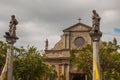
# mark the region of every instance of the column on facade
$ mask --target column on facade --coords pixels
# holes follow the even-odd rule
[[[72,35],[70,31],[69,33],[69,49],[71,49],[71,35]]]
[[[55,65],[57,73],[57,74],[58,78],[57,76],[56,80],[59,80],[59,64],[57,65]]]
[[[58,69],[58,80],[62,80],[62,75],[63,77],[62,70],[62,64],[59,64]]]
[[[69,66],[70,65],[66,64],[66,80],[69,80],[70,74],[69,76],[69,72],[70,68],[69,70]]]

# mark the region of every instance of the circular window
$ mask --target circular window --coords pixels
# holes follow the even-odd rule
[[[79,38],[76,38],[74,42],[76,46],[76,47],[80,47],[84,45],[85,41],[82,37],[77,37]]]

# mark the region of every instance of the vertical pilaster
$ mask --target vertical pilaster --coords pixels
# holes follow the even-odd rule
[[[64,43],[65,46],[65,50],[67,47],[67,34],[64,35],[65,39],[65,45]]]
[[[69,33],[69,49],[71,49],[71,30]]]

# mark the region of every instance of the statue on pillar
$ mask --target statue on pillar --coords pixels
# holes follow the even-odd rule
[[[113,45],[116,46],[117,45],[117,41],[115,37],[113,40]]]
[[[15,19],[15,15],[13,15],[12,14],[10,23],[9,28],[10,26],[9,32],[10,36],[14,36],[15,38],[16,34],[16,26],[18,23],[19,22]]]
[[[12,14],[11,19],[9,26],[9,32],[6,32],[6,34],[7,36],[16,37],[16,26],[18,23],[19,22],[15,19],[15,15],[13,15]]]
[[[48,50],[48,39],[46,39],[45,44],[45,50]]]
[[[96,10],[91,11],[93,12],[92,21],[92,30],[96,33],[97,33],[101,30],[99,28],[100,26],[100,19],[101,19],[97,12],[96,11]]]
[[[99,41],[101,36],[102,36],[102,32],[100,30],[100,22],[101,18],[96,11],[97,10],[93,10],[92,13],[93,13],[92,18],[92,28],[89,34],[90,34],[91,37],[93,41]]]

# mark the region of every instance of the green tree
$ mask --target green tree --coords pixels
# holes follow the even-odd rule
[[[100,57],[100,61],[102,76],[104,80],[108,78],[115,80],[119,80],[120,78],[120,67],[119,69],[120,63],[120,55],[117,51],[117,50],[119,47],[120,46],[115,46],[114,48],[114,46],[111,42],[105,43],[107,42],[104,42],[100,44],[100,49],[99,53]],[[72,64],[76,65],[76,66],[78,69],[80,71],[87,75],[89,80],[93,79],[92,78],[92,46],[88,45],[87,46],[79,50],[75,50],[77,49],[71,51],[71,56]]]
[[[119,49],[119,46],[115,46],[114,48],[114,44],[113,46],[112,42],[107,42],[109,43],[103,42],[105,43],[101,44],[100,53],[100,58],[101,68],[102,76],[104,80],[109,78],[115,80],[119,80],[120,78],[120,67],[119,69],[120,63],[120,53],[117,52],[117,49]]]
[[[45,80],[47,80],[48,77],[49,79],[50,80],[56,80],[57,75],[57,71],[53,68],[55,67],[49,66],[47,66],[46,73],[45,72],[46,79]]]
[[[34,47],[31,47],[27,50],[26,51],[23,47],[19,48],[14,47],[15,56],[14,57],[13,68],[13,72],[15,80],[41,80],[43,76],[44,78],[45,76],[52,79],[55,79],[57,73],[56,72],[53,67],[46,65],[44,59],[45,61],[45,56],[42,56],[38,50]],[[6,57],[7,49],[8,48],[10,48],[7,44],[2,41],[0,41],[0,73],[1,73],[4,66]]]
[[[6,58],[7,50],[7,48],[11,48],[7,45],[8,44],[2,41],[0,41],[0,74],[4,66]],[[21,49],[14,47],[14,50],[18,52],[21,50]]]
[[[13,71],[15,80],[42,80],[43,77],[50,75],[50,73],[54,71],[51,66],[46,65],[44,61],[45,57],[41,55],[39,51],[34,47],[30,47],[28,51],[24,51],[20,54],[15,57],[14,60],[14,67]],[[19,52],[21,52],[20,50]]]
[[[7,44],[2,41],[0,41],[0,74],[1,72],[3,67],[4,67],[6,55],[7,51],[7,46],[8,48]]]
[[[77,68],[77,70],[82,72],[86,75],[87,75],[89,80],[93,79],[92,78],[92,47],[89,45],[87,45],[87,46],[79,50],[77,49],[72,50],[71,53],[71,60],[72,64],[74,64]]]

